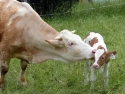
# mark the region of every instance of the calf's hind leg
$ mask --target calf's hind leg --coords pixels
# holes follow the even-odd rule
[[[20,64],[21,68],[20,77],[20,81],[22,86],[26,86],[27,84],[25,77],[25,71],[27,67],[28,62],[25,60],[21,60]]]

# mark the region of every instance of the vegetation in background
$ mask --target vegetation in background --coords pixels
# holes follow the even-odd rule
[[[76,34],[80,35],[83,39],[84,39],[89,32],[92,31],[100,33],[103,36],[106,43],[109,51],[113,51],[116,50],[117,52],[116,59],[109,62],[110,63],[109,72],[109,85],[106,89],[105,87],[104,89],[102,76],[97,71],[97,80],[95,83],[95,88],[91,90],[90,89],[90,83],[86,86],[84,86],[84,61],[71,64],[67,64],[62,62],[51,60],[44,62],[40,64],[29,64],[29,65],[26,71],[26,76],[28,84],[28,86],[26,87],[21,87],[19,83],[17,78],[18,78],[20,70],[20,66],[19,61],[18,59],[12,59],[10,65],[10,69],[6,76],[5,81],[5,90],[1,92],[3,93],[1,94],[124,94],[125,90],[125,37],[125,5],[114,5],[115,4],[119,4],[123,2],[114,2],[112,3],[92,4],[84,5],[80,5],[76,4],[72,9],[72,15],[68,16],[53,16],[49,19],[44,19],[45,21],[59,31],[64,30],[62,29],[76,30]],[[113,6],[105,8],[100,8],[98,7],[105,6],[109,5],[112,4],[115,6]],[[91,9],[89,10],[83,10],[85,9]],[[95,8],[93,9],[90,8]]]
[[[84,4],[75,5],[77,6],[73,7],[73,9],[72,13],[75,14],[77,11],[80,16],[80,14],[83,15],[86,19],[86,17],[95,16],[102,15],[106,16],[119,15],[119,14],[124,15],[125,13],[125,11],[122,10],[125,8],[125,0],[124,2],[120,0],[116,2],[111,2],[99,3],[91,4],[93,3],[86,4],[82,5]]]
[[[73,4],[77,2],[79,0],[27,0],[28,4],[29,2],[31,6],[41,15],[51,14],[56,13],[54,14],[58,13],[69,12],[70,13],[71,12],[71,8]],[[25,1],[23,0],[17,0],[20,1]]]

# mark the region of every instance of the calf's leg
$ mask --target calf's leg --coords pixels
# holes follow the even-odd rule
[[[93,89],[94,87],[94,82],[96,81],[96,77],[95,70],[92,65],[91,68],[91,72],[90,77],[91,85],[90,89]]]
[[[105,87],[108,86],[108,66],[110,65],[106,64],[104,67],[103,76],[104,81],[104,85]]]
[[[89,81],[89,75],[90,65],[90,61],[88,60],[87,59],[84,65],[85,77],[84,81],[84,85],[87,85]]]

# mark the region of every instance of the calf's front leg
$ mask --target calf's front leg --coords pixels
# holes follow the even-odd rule
[[[96,77],[95,70],[91,64],[91,69],[90,67],[91,71],[90,76],[91,85],[90,89],[93,89],[94,87],[94,82],[96,81]]]
[[[103,76],[104,81],[104,85],[105,87],[108,86],[108,69],[109,65],[107,63],[104,67]]]
[[[84,81],[84,85],[87,85],[89,81],[89,76],[90,64],[89,65],[90,61],[88,60],[87,59],[84,65],[85,77]]]

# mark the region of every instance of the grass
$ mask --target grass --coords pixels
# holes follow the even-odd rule
[[[108,88],[104,89],[102,76],[98,73],[98,78],[96,82],[95,83],[95,88],[92,90],[90,90],[90,83],[86,86],[84,86],[84,61],[71,64],[67,64],[57,61],[51,60],[44,62],[40,64],[30,64],[27,69],[26,72],[26,76],[28,84],[28,86],[26,87],[21,87],[19,82],[18,81],[19,76],[20,68],[19,60],[15,58],[11,60],[9,72],[6,74],[5,83],[5,89],[0,93],[5,94],[124,94],[125,90],[125,58],[125,50],[124,52],[125,44],[125,9],[125,5],[115,6],[114,6],[107,8],[103,8],[99,9],[98,6],[100,5],[75,5],[73,9],[73,12],[71,16],[59,16],[53,17],[49,19],[44,20],[60,32],[63,29],[76,30],[76,34],[80,35],[83,39],[84,39],[87,34],[91,31],[97,32],[101,34],[104,38],[106,43],[109,50],[110,51],[116,50],[117,51],[117,55],[115,60],[112,60],[108,63],[110,63],[109,72],[109,84]],[[93,10],[76,12],[74,12],[81,9],[90,8],[93,7],[97,9]]]

